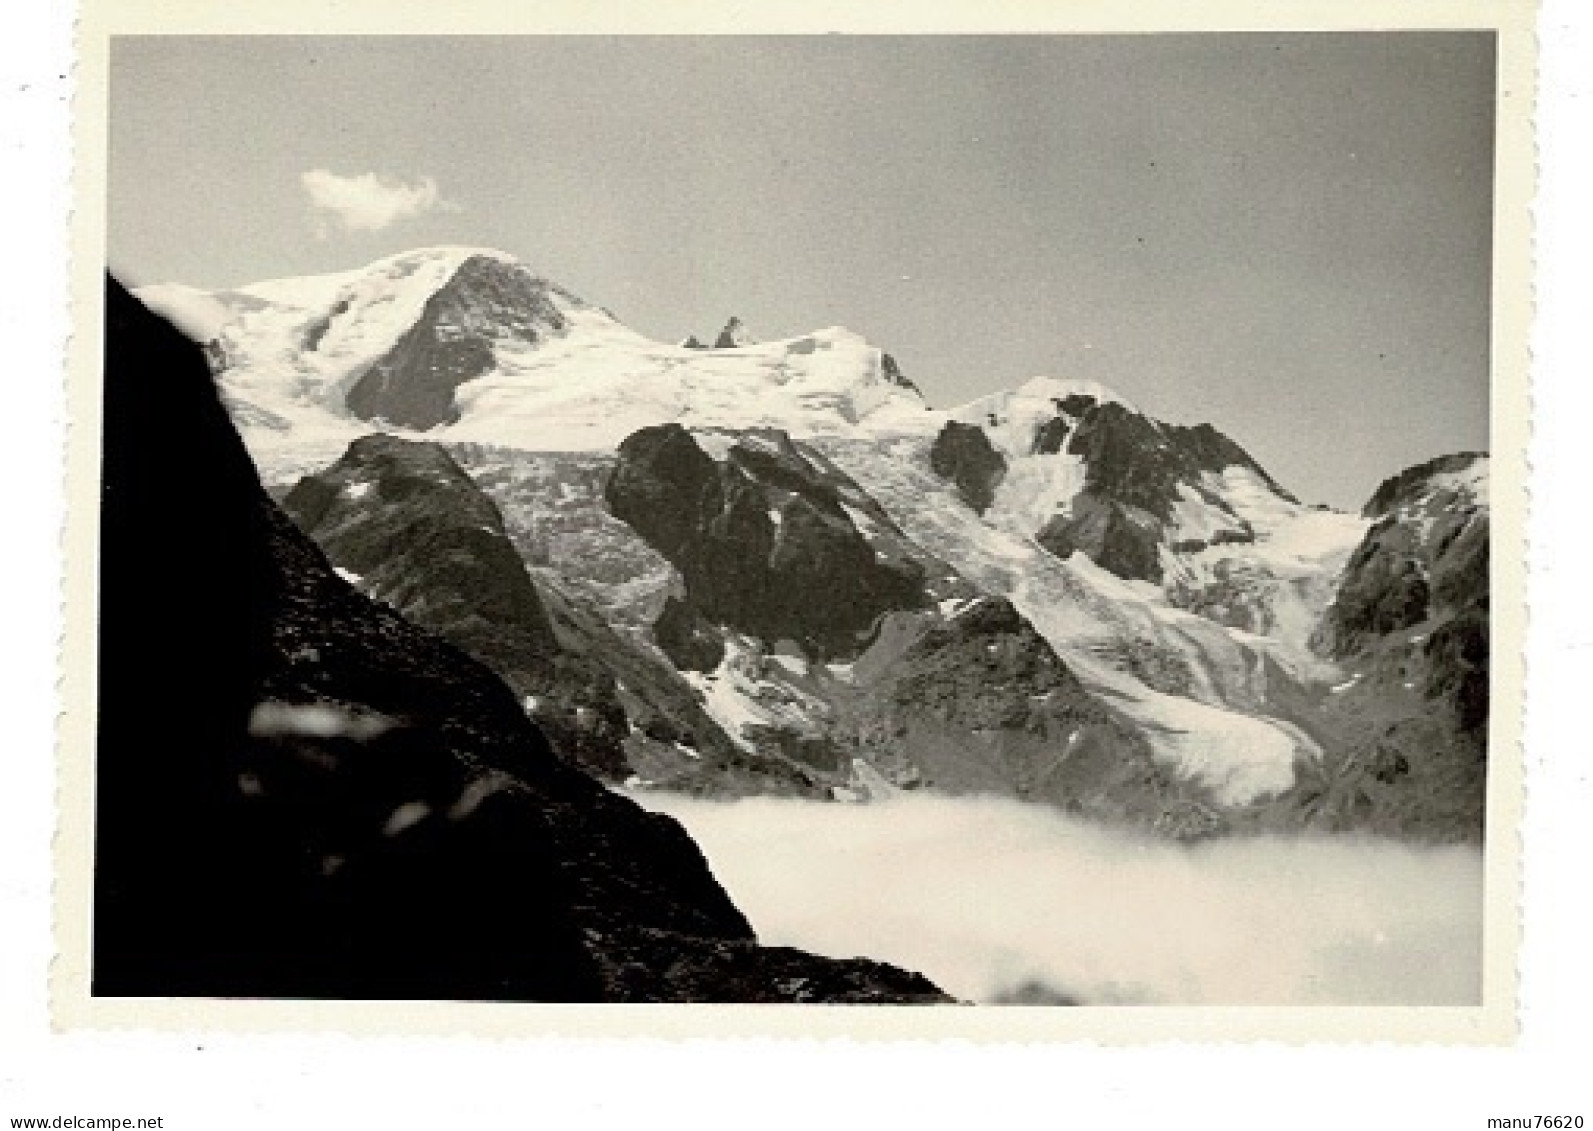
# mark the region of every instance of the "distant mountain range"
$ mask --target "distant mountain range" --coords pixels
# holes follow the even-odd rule
[[[203,343],[228,410],[269,489],[352,587],[492,668],[565,762],[615,784],[729,797],[768,793],[857,802],[905,790],[1003,794],[1182,839],[1261,829],[1373,830],[1426,840],[1474,840],[1482,835],[1488,659],[1488,457],[1452,454],[1394,476],[1359,515],[1303,504],[1215,425],[1161,422],[1101,385],[1039,376],[954,409],[931,409],[892,355],[841,327],[760,343],[734,318],[713,341],[654,342],[500,251],[440,247],[399,254],[353,271],[210,292],[169,284],[137,293]]]

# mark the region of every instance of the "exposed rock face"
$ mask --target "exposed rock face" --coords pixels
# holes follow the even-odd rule
[[[1157,586],[1170,604],[1230,628],[1282,640],[1303,654],[1329,600],[1338,574],[1366,527],[1361,519],[1324,508],[1305,508],[1236,443],[1207,423],[1187,427],[1154,420],[1095,383],[1041,377],[961,406],[931,450],[931,469],[945,476],[950,439],[972,448],[962,429],[975,428],[1005,464],[992,489],[961,495],[989,527],[1030,538],[1064,560],[1076,554],[1118,577]]]
[[[895,358],[889,352],[882,352],[880,356],[881,371],[886,380],[893,384],[911,391],[916,395],[922,396],[921,391],[917,385],[904,374]]]
[[[992,504],[995,490],[1006,474],[1006,460],[993,446],[983,430],[977,426],[949,420],[938,435],[930,452],[931,468],[938,475],[952,482],[969,506],[981,514]]]
[[[107,313],[93,991],[98,995],[468,998],[579,1001],[733,1000],[944,1001],[923,978],[871,962],[837,962],[760,946],[678,824],[644,812],[556,757],[505,686],[473,659],[350,588],[264,493],[211,385],[200,351],[112,284]]]
[[[815,451],[778,433],[699,437],[670,425],[638,433],[625,444],[608,489],[609,506],[680,567],[685,592],[667,600],[653,630],[660,647],[682,668],[715,674],[721,695],[732,685],[745,697],[746,711],[766,719],[740,730],[767,763],[795,765],[842,796],[869,795],[884,789],[925,787],[952,793],[985,793],[1030,799],[1179,836],[1194,824],[1172,827],[1170,813],[1194,809],[1209,816],[1200,836],[1222,824],[1201,788],[1162,769],[1140,737],[1081,684],[1047,641],[1007,600],[989,597],[905,538],[872,498]],[[731,617],[711,586],[743,592],[780,592],[815,603],[835,603],[864,568],[858,554],[833,555],[835,574],[753,576],[779,560],[763,537],[807,535],[789,516],[802,504],[848,519],[847,536],[901,576],[919,579],[900,601],[878,602],[852,621],[844,637],[815,635],[803,615],[786,608],[779,620],[738,612]],[[720,554],[723,572],[700,569],[692,556],[725,532],[750,528],[756,533]],[[800,560],[823,563],[828,543],[819,539],[813,548],[794,547]],[[845,660],[838,677],[823,662]]]
[[[375,434],[356,441],[334,466],[302,479],[283,499],[284,508],[355,587],[460,647],[506,681],[559,755],[607,781],[635,778],[694,794],[744,793],[810,795],[814,785],[784,764],[752,762],[704,711],[693,689],[669,666],[618,632],[551,575],[533,578],[505,528],[499,509],[442,446]]]
[[[1029,532],[1058,557],[1080,552],[1119,577],[1161,584],[1166,578],[1165,552],[1193,555],[1209,547],[1249,544],[1257,532],[1225,494],[1222,477],[1237,469],[1255,477],[1259,491],[1298,508],[1298,501],[1280,487],[1240,446],[1208,424],[1187,427],[1159,422],[1120,402],[1084,392],[1066,392],[1067,384],[1037,379],[1019,390],[978,401],[960,411],[965,419],[946,425],[932,452],[936,473],[949,478],[961,463],[970,465],[957,481],[971,507],[983,514],[994,504],[1000,484],[1015,475],[1032,497],[1020,505],[1034,512],[1033,492],[1049,490],[1050,514],[1028,514]],[[995,461],[979,454],[975,432],[1004,463],[999,474],[989,469]],[[1200,586],[1183,577],[1178,591],[1201,598]],[[1056,480],[1050,489],[1040,487],[1049,475]]]
[[[1332,653],[1340,657],[1349,655],[1366,642],[1410,627],[1428,618],[1430,593],[1427,564],[1422,556],[1423,542],[1417,529],[1389,517],[1371,530],[1348,564],[1327,621]]]
[[[459,386],[494,369],[496,343],[502,339],[533,343],[564,332],[568,321],[553,296],[574,304],[577,300],[515,265],[485,256],[466,258],[450,281],[429,298],[419,320],[349,388],[344,402],[359,417],[422,430],[459,420],[453,394]],[[313,339],[305,347],[314,349]]]
[[[714,348],[721,349],[734,348],[757,344],[759,339],[753,336],[738,316],[732,316],[717,337],[714,343]]]
[[[990,793],[1047,802],[1069,812],[1166,831],[1157,825],[1182,808],[1203,809],[1210,798],[1156,766],[1145,743],[1086,690],[1042,636],[1003,598],[980,598],[945,621],[929,627],[889,658],[864,654],[857,666],[861,695],[856,711],[862,747],[883,764],[911,766],[913,784],[953,793]]]
[[[543,580],[543,590],[561,643],[573,657],[608,674],[629,733],[622,742],[628,778],[648,786],[701,797],[789,796],[810,798],[825,795],[810,778],[786,764],[752,757],[742,750],[706,712],[697,694],[668,662],[607,626],[597,614],[569,594]]]
[[[283,500],[284,510],[360,591],[395,608],[413,623],[442,636],[496,672],[518,694],[560,753],[590,771],[617,781],[629,772],[623,749],[629,726],[610,673],[563,648],[557,639],[541,598],[506,533],[499,511],[439,445],[374,434],[355,441],[336,465],[301,480]]]
[[[641,783],[702,796],[790,795],[809,796],[822,792],[797,767],[751,757],[704,708],[701,689],[693,687],[681,672],[715,668],[725,648],[721,629],[698,619],[688,607],[678,627],[708,652],[709,658],[675,667],[674,615],[680,602],[680,582],[674,567],[606,509],[602,495],[616,459],[609,454],[525,452],[463,443],[448,449],[502,511],[511,541],[529,570],[554,623],[555,634],[566,652],[609,673],[631,730],[623,745],[630,771]]]
[[[1085,489],[1102,498],[1140,509],[1167,521],[1180,495],[1179,486],[1198,484],[1202,472],[1219,472],[1238,465],[1254,472],[1283,497],[1293,501],[1242,448],[1207,424],[1187,427],[1156,422],[1118,403],[1108,401],[1089,408],[1075,402],[1073,408],[1083,407],[1065,450],[1084,457],[1088,470]]]
[[[545,608],[506,536],[500,512],[439,445],[377,434],[354,441],[340,460],[325,471],[303,478],[282,501],[287,514],[343,569],[357,575],[360,590],[400,610],[413,622],[451,637],[486,662],[501,649],[514,648],[518,654],[503,665],[544,668],[556,646]]]
[[[1061,555],[1080,549],[1103,567],[1123,577],[1161,583],[1164,574],[1158,547],[1165,544],[1181,552],[1196,552],[1212,544],[1240,544],[1254,540],[1253,530],[1222,497],[1205,486],[1202,474],[1241,467],[1256,473],[1279,497],[1295,502],[1241,447],[1206,423],[1190,427],[1158,423],[1115,402],[1089,406],[1076,396],[1036,435],[1035,452],[1064,451],[1082,457],[1087,470],[1084,487],[1070,515],[1050,523],[1040,534],[1041,544]],[[1174,531],[1176,506],[1190,493],[1227,520],[1205,539],[1181,538]],[[1077,414],[1075,423],[1065,414],[1070,406]]]
[[[717,628],[690,602],[673,595],[667,598],[653,629],[654,637],[660,648],[678,668],[687,671],[712,672],[724,661],[726,651],[724,640]]]
[[[1407,470],[1382,484],[1364,512],[1376,520],[1346,569],[1317,641],[1351,673],[1323,708],[1344,757],[1329,762],[1311,800],[1319,823],[1338,828],[1367,828],[1441,840],[1479,838],[1483,832],[1489,703],[1489,524],[1487,456],[1469,453],[1441,458]]]
[[[1483,452],[1461,452],[1441,456],[1405,469],[1381,483],[1363,508],[1363,514],[1368,518],[1379,519],[1400,508],[1417,503],[1433,489],[1433,480],[1438,477],[1453,475],[1466,475],[1489,457]]]
[[[1075,551],[1081,551],[1099,565],[1123,578],[1161,582],[1163,573],[1160,555],[1162,527],[1154,516],[1136,507],[1088,493],[1081,493],[1074,501],[1070,514],[1054,516],[1035,536],[1039,544],[1058,556],[1065,558]]]
[[[1349,656],[1374,641],[1422,622],[1487,610],[1488,554],[1487,457],[1468,453],[1444,457],[1405,471],[1382,484],[1365,509],[1367,516],[1377,519],[1348,563],[1336,598],[1325,619],[1322,641],[1331,653],[1340,657]]]
[[[852,485],[852,501],[842,497],[848,484],[837,470],[818,467],[798,451],[783,432],[760,433],[761,442],[737,441],[721,463],[708,456],[683,426],[672,424],[643,428],[623,442],[606,494],[609,508],[679,569],[689,607],[674,614],[683,630],[698,617],[769,641],[790,640],[817,657],[855,654],[871,626],[884,611],[922,607],[927,603],[921,570],[913,560],[882,557],[859,529],[853,512],[870,522],[889,524],[883,513],[865,514],[866,497]]]

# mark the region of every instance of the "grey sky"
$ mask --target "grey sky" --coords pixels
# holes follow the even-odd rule
[[[1494,37],[1483,32],[1099,37],[322,39],[198,38],[119,40],[112,55],[110,264],[133,282],[180,281],[208,287],[353,266],[406,247],[456,242],[500,247],[658,338],[713,334],[732,312],[766,338],[841,322],[893,352],[934,404],[947,405],[1042,373],[1102,379],[1164,419],[1217,423],[1304,497],[1356,507],[1384,475],[1446,450],[1486,447]],[[411,212],[376,230],[349,230],[310,208],[303,175],[317,169],[348,177],[371,173],[415,186]]]

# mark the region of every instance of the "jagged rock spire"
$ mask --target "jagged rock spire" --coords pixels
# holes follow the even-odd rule
[[[759,340],[747,330],[746,326],[738,316],[732,316],[721,331],[714,344],[714,348],[720,349],[733,348],[757,344]]]

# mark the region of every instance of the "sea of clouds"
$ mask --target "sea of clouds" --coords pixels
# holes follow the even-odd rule
[[[859,805],[773,800],[709,802],[644,792],[631,795],[642,805],[677,818],[702,847],[715,873],[764,941],[839,957],[864,955],[920,971],[960,999],[979,1001],[1072,1001],[1080,1004],[1283,1005],[1469,1005],[1481,999],[1483,854],[1474,847],[1420,847],[1367,838],[1311,836],[1236,838],[1181,845],[1103,829],[1042,807],[1003,800],[911,796]]]

